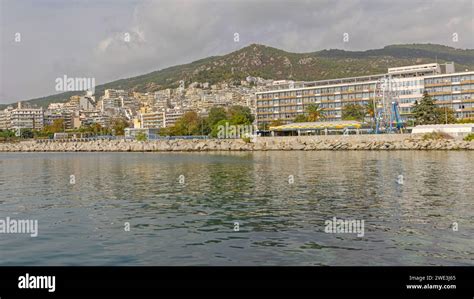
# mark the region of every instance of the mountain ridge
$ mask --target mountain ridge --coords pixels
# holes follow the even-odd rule
[[[337,49],[328,49],[304,53],[295,53],[268,46],[257,44],[251,44],[242,48],[227,54],[219,56],[211,56],[188,63],[169,67],[141,75],[117,80],[96,86],[95,91],[97,95],[102,95],[105,89],[127,89],[143,92],[151,92],[163,89],[177,87],[181,79],[188,84],[192,82],[208,82],[212,84],[224,81],[232,82],[239,81],[248,76],[254,76],[278,80],[285,79],[309,81],[378,74],[386,72],[388,67],[394,67],[415,64],[431,63],[437,61],[441,63],[453,61],[458,72],[467,69],[474,70],[474,49],[459,49],[447,46],[435,44],[399,44],[389,45],[379,49],[373,49],[361,51],[349,51]],[[70,96],[84,92],[66,92],[24,101],[38,106],[45,107],[52,102],[63,102],[68,100]],[[4,109],[9,104],[2,104],[0,109]]]

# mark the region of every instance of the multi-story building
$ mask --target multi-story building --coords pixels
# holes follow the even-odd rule
[[[184,112],[180,110],[174,109],[168,109],[168,110],[164,112],[164,127],[168,127],[173,126],[180,117],[183,116]]]
[[[369,101],[373,99],[375,93],[377,81],[383,78],[383,75],[361,77],[319,81],[313,82],[306,82],[296,88],[292,83],[285,86],[281,84],[275,89],[256,93],[257,105],[257,124],[267,124],[274,120],[280,120],[286,123],[292,122],[297,115],[304,114],[307,104],[316,103],[325,111],[326,119],[333,120],[341,119],[342,114],[342,107],[344,103],[357,103],[363,105],[367,105]]]
[[[474,118],[474,72],[466,72],[462,73],[444,74],[426,77],[424,81],[424,87],[428,94],[432,96],[438,106],[443,107],[448,107],[454,110],[456,118],[462,119],[463,118]]]
[[[465,118],[473,116],[474,88],[473,89],[474,72],[455,73],[453,64],[440,65],[436,63],[429,64],[390,68],[386,74],[309,82],[291,82],[287,84],[278,84],[268,91],[256,92],[257,124],[267,124],[274,120],[280,120],[286,123],[291,123],[297,115],[304,114],[306,106],[311,103],[318,103],[325,114],[326,120],[342,120],[342,106],[351,103],[366,105],[372,101],[380,102],[384,94],[390,90],[392,100],[398,101],[402,118],[406,120],[411,118],[412,108],[415,102],[421,100],[424,90],[432,96],[440,106],[448,106],[453,109],[457,118]]]
[[[43,124],[46,125],[51,125],[53,124],[55,120],[62,119],[64,123],[64,129],[70,129],[74,128],[73,123],[73,112],[65,110],[48,110],[44,112],[44,117]]]
[[[125,109],[129,109],[133,111],[139,110],[140,106],[140,103],[132,97],[121,97],[121,107]]]
[[[5,130],[10,128],[11,124],[9,112],[9,109],[4,109],[6,110],[0,110],[0,130]]]
[[[80,100],[81,96],[77,95],[73,96],[71,96],[69,100],[64,104],[63,108],[67,110],[70,110],[75,111],[73,110],[78,110],[80,106]]]
[[[50,103],[48,106],[47,110],[59,110],[64,108],[65,104],[66,103]]]
[[[81,110],[90,111],[95,110],[95,100],[93,97],[85,96],[81,96],[79,100],[79,110]]]
[[[23,108],[19,102],[18,107],[9,111],[9,116],[11,125],[10,128],[14,130],[22,129],[26,129],[41,130],[43,127],[44,117],[44,113],[43,108]]]
[[[124,97],[128,96],[128,92],[123,90],[107,89],[104,92],[104,98],[113,98]]]
[[[163,111],[155,111],[157,112],[143,113],[141,115],[141,127],[144,128],[161,128],[165,126],[165,121],[164,123],[165,116],[165,112]]]
[[[111,109],[113,110],[117,108],[121,108],[123,102],[121,98],[103,98],[101,102],[101,110],[103,111]]]
[[[124,105],[129,103],[129,99],[128,92],[123,90],[107,89],[104,91],[104,95],[98,103],[100,108],[103,113],[107,110],[111,110],[109,112],[115,113],[118,109],[123,107]]]

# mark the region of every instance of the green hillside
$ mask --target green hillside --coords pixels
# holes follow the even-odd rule
[[[102,95],[105,89],[129,89],[142,92],[150,92],[162,89],[177,87],[180,80],[185,80],[186,84],[193,82],[205,82],[214,83],[224,81],[234,81],[243,79],[248,76],[257,76],[269,79],[281,79],[304,80],[309,81],[385,73],[388,67],[393,67],[416,64],[431,63],[436,61],[440,63],[454,61],[458,71],[466,69],[474,70],[474,49],[458,49],[446,46],[433,44],[414,44],[392,45],[379,49],[363,51],[348,51],[332,49],[308,53],[292,53],[274,48],[256,44],[253,44],[226,55],[210,57],[186,64],[171,67],[132,78],[123,79],[97,86],[96,95]],[[50,103],[65,101],[72,95],[81,93],[75,92],[69,92],[40,98],[27,101],[45,107]]]

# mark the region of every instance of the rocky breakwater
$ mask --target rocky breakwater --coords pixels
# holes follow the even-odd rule
[[[193,151],[261,151],[284,150],[400,150],[474,150],[474,141],[464,141],[460,139],[447,139],[427,140],[409,135],[353,135],[349,136],[312,136],[290,137],[266,137],[258,138],[252,142],[246,142],[240,139],[180,140],[133,141],[119,140],[106,140],[83,142],[69,142],[49,141],[45,142],[31,141],[12,143],[0,143],[0,152],[140,152]]]

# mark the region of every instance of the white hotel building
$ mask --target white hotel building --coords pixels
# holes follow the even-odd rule
[[[398,101],[402,118],[411,119],[411,110],[414,103],[422,98],[424,90],[431,95],[439,107],[447,106],[453,109],[457,118],[474,118],[474,71],[469,71],[455,73],[453,63],[442,64],[433,63],[428,64],[389,68],[386,74],[309,82],[296,82],[293,87],[288,84],[275,86],[275,89],[256,93],[257,101],[257,124],[267,124],[274,120],[280,120],[284,123],[291,123],[296,116],[305,112],[305,106],[311,103],[318,103],[325,113],[327,120],[341,120],[342,114],[342,107],[346,104],[352,103],[366,105],[371,101],[381,102],[383,82],[391,82],[392,99]]]
[[[7,129],[11,130],[26,129],[41,130],[44,125],[44,110],[41,108],[23,108],[20,101],[17,108],[8,107],[0,113],[0,129],[4,130]]]

